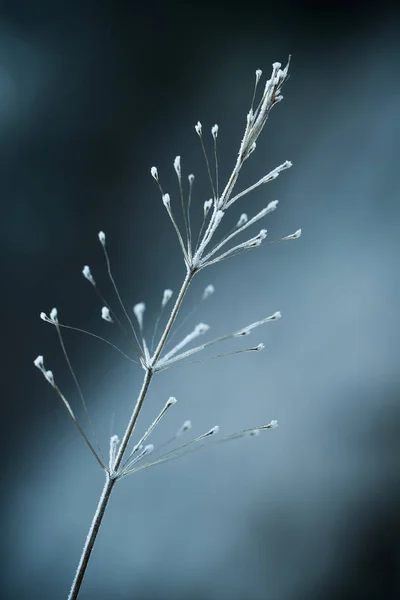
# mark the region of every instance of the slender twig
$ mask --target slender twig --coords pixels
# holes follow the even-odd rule
[[[113,488],[118,477],[117,473],[123,459],[144,401],[154,374],[153,367],[158,359],[163,349],[167,339],[194,274],[194,272],[188,270],[185,278],[171,313],[170,317],[151,360],[152,366],[147,368],[144,377],[141,390],[137,399],[134,409],[117,454],[114,465],[114,476],[107,472],[106,482],[91,524],[81,556],[70,592],[67,600],[76,600],[85,574],[94,543],[101,525],[104,514],[112,492]]]

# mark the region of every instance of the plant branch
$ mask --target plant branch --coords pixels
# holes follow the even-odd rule
[[[98,533],[114,486],[119,477],[118,470],[122,462],[133,432],[155,371],[153,369],[163,349],[178,313],[181,305],[195,272],[191,270],[188,270],[166,326],[149,365],[145,369],[145,374],[141,390],[138,397],[130,420],[125,432],[114,463],[112,471],[107,472],[106,481],[97,506],[81,556],[68,598],[68,600],[75,600],[77,599],[95,541]]]

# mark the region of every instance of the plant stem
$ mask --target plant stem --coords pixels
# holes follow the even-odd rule
[[[106,481],[97,506],[85,543],[68,598],[68,600],[75,600],[78,596],[81,586],[87,567],[91,552],[97,536],[111,493],[117,479],[111,479],[107,473]]]
[[[117,472],[121,464],[150,385],[152,379],[154,375],[153,369],[163,349],[176,318],[178,312],[191,281],[196,271],[188,269],[186,275],[166,326],[151,360],[150,365],[146,370],[141,390],[138,397],[131,417],[125,432],[117,454],[114,466],[113,471]],[[68,598],[68,600],[75,600],[77,599],[95,541],[98,533],[113,489],[115,484],[118,479],[118,475],[111,476],[107,471],[106,477],[106,481],[97,506],[85,543]]]

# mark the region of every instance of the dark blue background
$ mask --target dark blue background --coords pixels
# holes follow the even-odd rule
[[[186,315],[206,284],[214,283],[217,293],[186,325],[183,334],[199,321],[210,323],[215,335],[241,327],[280,309],[285,317],[252,335],[251,343],[265,342],[264,353],[225,358],[170,371],[156,379],[139,425],[140,434],[171,394],[180,400],[153,438],[161,443],[187,418],[192,418],[197,434],[217,423],[227,432],[278,419],[281,427],[258,438],[216,447],[126,479],[114,493],[82,590],[82,600],[134,599],[391,600],[399,596],[399,373],[398,314],[399,132],[399,15],[393,3],[337,2],[235,3],[213,2],[2,2],[0,6],[0,120],[2,364],[2,597],[9,599],[65,599],[102,484],[102,477],[59,402],[31,362],[41,353],[79,415],[79,402],[52,329],[39,320],[39,313],[58,306],[61,321],[119,340],[99,317],[100,304],[79,271],[87,263],[112,300],[96,232],[105,229],[116,278],[128,306],[145,299],[149,333],[165,286],[178,290],[185,268],[149,168],[155,163],[174,203],[177,197],[172,161],[180,153],[184,170],[197,174],[194,203],[201,207],[210,194],[194,125],[199,118],[207,131],[216,121],[220,126],[220,176],[226,179],[236,157],[257,67],[269,74],[271,63],[292,54],[291,78],[285,87],[283,103],[276,107],[238,189],[254,181],[288,158],[295,166],[267,187],[244,199],[232,219],[245,210],[252,214],[277,197],[281,203],[267,224],[271,240],[302,227],[305,235],[298,241],[270,246],[207,271],[195,281],[182,313]],[[110,433],[122,433],[143,375],[97,343],[73,333],[65,337],[104,448]],[[236,350],[234,342],[220,350]]]

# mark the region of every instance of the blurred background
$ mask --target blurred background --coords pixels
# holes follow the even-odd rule
[[[399,15],[393,3],[344,2],[228,3],[223,2],[17,1],[0,3],[0,111],[2,367],[2,599],[65,599],[103,483],[103,475],[74,428],[62,404],[31,362],[40,353],[83,423],[82,409],[53,328],[39,320],[39,313],[58,307],[60,322],[86,329],[128,349],[116,330],[100,319],[100,302],[80,271],[87,263],[109,302],[116,307],[96,232],[105,230],[115,278],[127,307],[146,301],[145,330],[150,339],[164,288],[178,290],[184,274],[182,257],[149,167],[157,165],[164,189],[179,203],[173,160],[181,154],[183,174],[196,173],[192,227],[200,227],[203,202],[211,196],[195,124],[200,119],[211,150],[210,127],[218,122],[221,183],[227,180],[236,159],[258,67],[268,78],[272,62],[292,57],[291,76],[239,181],[238,192],[289,158],[294,167],[235,205],[225,226],[229,229],[244,211],[251,215],[276,198],[281,203],[266,221],[270,241],[303,228],[300,240],[270,245],[204,271],[194,280],[181,313],[176,342],[201,320],[211,326],[207,339],[234,330],[281,309],[283,318],[253,332],[250,338],[224,343],[215,352],[227,352],[264,342],[264,352],[232,356],[174,368],[155,377],[136,431],[140,436],[171,394],[179,399],[151,439],[157,445],[171,437],[185,419],[192,419],[194,436],[219,423],[223,434],[278,419],[279,427],[260,436],[214,446],[123,480],[114,492],[82,587],[81,600],[315,600],[390,600],[400,597],[399,373],[399,162],[400,146]],[[97,340],[71,330],[64,339],[84,392],[102,449],[107,456],[110,433],[122,434],[142,381],[142,371]],[[215,294],[190,314],[207,284],[215,285]]]

